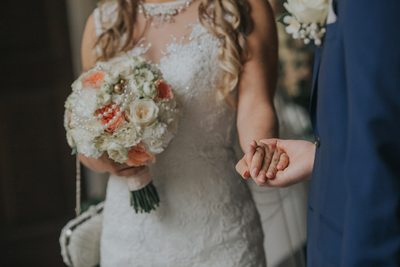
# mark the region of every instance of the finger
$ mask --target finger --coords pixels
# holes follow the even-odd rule
[[[116,162],[110,159],[106,159],[105,161],[104,159],[104,164],[106,164],[108,169],[108,172],[113,173],[111,174],[119,175],[119,173],[127,169],[134,168],[134,166],[129,166],[126,164]]]
[[[85,156],[81,154],[78,154],[78,158],[81,163],[88,168],[96,172],[102,173],[105,172],[109,172],[108,166],[103,164],[102,163],[102,158],[103,156],[98,159],[90,158]]]
[[[282,171],[288,167],[289,165],[289,158],[287,154],[286,153],[282,153],[279,160],[277,167],[278,172],[279,171]]]
[[[274,138],[272,139],[261,139],[259,142],[260,144],[264,144],[269,146],[271,145],[276,146],[278,142],[278,139],[274,139]]]
[[[265,183],[264,184],[265,187],[276,188],[282,188],[287,187],[287,186],[279,181],[276,180],[278,179],[267,179]]]
[[[253,140],[250,144],[247,151],[245,155],[245,159],[248,167],[249,166],[250,166],[257,147],[257,145],[256,141]]]
[[[104,161],[104,163],[107,167],[107,171],[111,173],[116,175],[121,171],[125,169],[129,168],[129,166],[123,164],[117,163],[113,161]]]
[[[263,148],[261,147],[257,147],[251,163],[250,168],[250,173],[253,179],[256,179],[262,166],[264,159],[264,157],[265,153]]]
[[[116,174],[117,176],[126,177],[130,177],[135,175],[144,169],[146,167],[142,166],[144,167],[129,167],[119,170]]]
[[[277,167],[280,157],[282,153],[283,152],[279,150],[275,150],[273,155],[272,158],[271,162],[268,168],[267,173],[266,175],[268,179],[274,179],[276,175],[277,171]]]
[[[273,179],[268,179],[265,181],[264,186],[270,187],[273,188],[284,188],[290,185],[291,183],[291,173],[286,170],[279,172],[278,171]]]
[[[286,171],[281,172],[277,173],[275,179],[269,179],[265,182],[265,186],[271,187],[274,188],[285,188],[295,184],[295,183],[291,177],[286,173],[283,173]]]
[[[258,175],[255,180],[256,180],[256,183],[260,186],[261,186],[265,185],[266,179],[267,181],[266,176],[266,171],[262,169],[261,169]]]
[[[244,179],[248,179],[250,176],[250,174],[248,166],[244,158],[243,157],[236,165],[236,170]]]
[[[257,178],[257,180],[261,183],[265,183],[266,178],[266,174],[267,172],[272,159],[274,148],[274,146],[273,145],[269,146],[263,145],[265,155],[264,157],[263,164],[261,168],[260,172]]]

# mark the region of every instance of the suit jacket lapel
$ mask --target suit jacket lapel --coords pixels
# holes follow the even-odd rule
[[[320,66],[321,56],[321,48],[316,48],[314,62],[314,68],[313,73],[312,86],[310,104],[310,112],[311,120],[314,128],[315,130],[316,122],[316,105],[318,89],[318,79]]]

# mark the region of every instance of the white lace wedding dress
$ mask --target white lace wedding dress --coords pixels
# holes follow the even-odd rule
[[[228,106],[225,101],[217,98],[217,83],[221,75],[218,62],[219,41],[198,22],[197,1],[174,18],[173,22],[164,24],[156,23],[144,28],[142,42],[128,53],[141,56],[153,63],[157,63],[167,81],[173,85],[181,108],[182,114],[178,133],[166,151],[157,158],[157,162],[151,168],[151,173],[161,199],[161,205],[156,211],[149,214],[135,214],[129,203],[129,193],[125,179],[110,176],[105,204],[103,228],[101,243],[101,267],[149,266],[162,267],[251,267],[266,266],[262,227],[260,218],[248,187],[235,172],[236,157],[234,148],[237,143],[235,123],[235,111]],[[116,4],[111,2],[96,9],[94,13],[97,35],[101,34],[116,18]],[[186,0],[179,0],[174,2],[152,5],[157,8],[167,8],[171,5],[182,4]],[[145,18],[139,13],[138,24],[144,24]]]
[[[144,42],[130,52],[148,58],[157,53],[161,55],[158,60],[150,59],[158,63],[165,79],[175,87],[182,114],[178,133],[166,151],[157,158],[157,162],[151,168],[152,177],[160,195],[161,205],[156,211],[149,214],[135,214],[129,204],[129,194],[125,179],[110,177],[106,198],[101,246],[101,267],[147,266],[171,267],[200,266],[208,267],[241,266],[264,266],[263,236],[260,221],[249,191],[245,184],[235,172],[236,157],[233,149],[235,130],[235,112],[222,100],[216,98],[216,83],[221,74],[218,65],[218,40],[193,19],[196,2],[190,8],[176,17],[176,21],[163,26],[153,25],[145,35]],[[106,21],[116,16],[114,4],[110,4],[94,11],[98,34],[104,29]],[[171,40],[164,43],[160,50],[160,39]],[[188,23],[188,16],[193,21]]]

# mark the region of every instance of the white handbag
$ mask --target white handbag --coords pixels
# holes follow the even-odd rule
[[[72,267],[94,267],[100,265],[100,241],[102,229],[102,225],[103,217],[102,213],[104,206],[104,202],[90,207],[86,212],[81,213],[81,167],[78,157],[76,157],[76,218],[70,220],[62,230],[59,240],[61,248],[61,252],[65,265]]]
[[[92,206],[86,211],[67,223],[67,224],[62,230],[59,241],[60,241],[61,251],[64,263],[68,266],[75,267],[92,267],[99,266],[100,260],[100,240],[102,228],[102,218],[103,220],[102,212],[104,204],[103,202],[95,206]]]

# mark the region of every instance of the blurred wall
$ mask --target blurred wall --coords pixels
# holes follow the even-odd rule
[[[69,155],[70,151],[65,140],[65,131],[63,125],[64,101],[70,91],[69,86],[73,77],[70,49],[69,30],[66,11],[66,0],[22,0],[18,1],[3,1],[0,10],[0,31],[2,35],[0,45],[1,56],[0,65],[0,111],[3,116],[0,125],[0,220],[0,266],[11,267],[30,266],[59,267],[63,266],[58,241],[60,230],[67,220],[73,217],[74,205],[74,158]]]
[[[97,0],[67,0],[68,18],[70,32],[71,48],[72,52],[73,66],[75,75],[78,75],[81,71],[81,62],[80,58],[81,50],[81,42],[82,36],[86,22],[88,17],[96,6]]]

